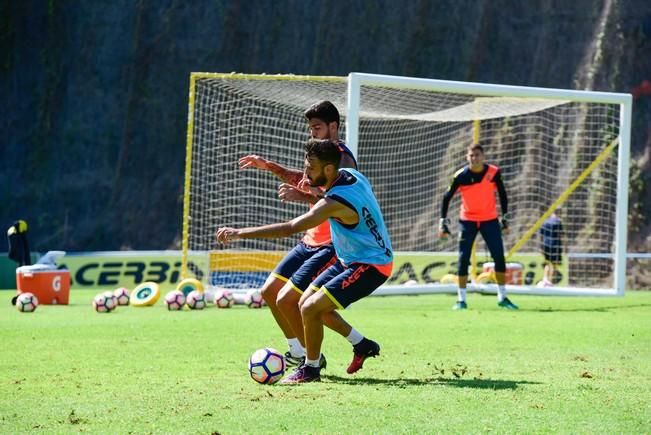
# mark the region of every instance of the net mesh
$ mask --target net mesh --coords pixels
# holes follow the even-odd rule
[[[595,160],[618,135],[619,105],[534,98],[493,97],[362,85],[360,95],[358,160],[360,169],[370,180],[381,205],[395,251],[456,252],[456,238],[438,239],[436,233],[442,197],[457,170],[465,164],[465,151],[476,136],[485,150],[487,161],[500,167],[509,198],[512,231],[504,236],[505,251],[515,246],[548,209]],[[210,274],[212,283],[259,286],[279,258],[300,240],[300,235],[278,240],[248,240],[226,247],[216,244],[214,234],[217,226],[253,226],[288,220],[306,211],[306,205],[279,202],[276,192],[279,182],[270,172],[238,169],[237,159],[247,154],[257,154],[291,168],[301,169],[307,132],[303,111],[313,103],[326,99],[332,101],[342,113],[341,137],[345,137],[347,83],[344,78],[259,77],[252,79],[225,76],[196,79],[193,119],[189,222],[186,235],[189,250],[222,253],[220,267],[233,273]],[[612,288],[617,176],[617,152],[611,152],[569,195],[559,211],[564,229],[565,285],[585,287]],[[541,241],[537,233],[521,245],[520,251],[538,253]],[[453,199],[448,214],[455,229],[460,198]],[[481,261],[488,259],[483,242],[479,236],[477,249]],[[235,270],[248,271],[245,283]],[[274,252],[278,255],[260,256],[259,252]]]

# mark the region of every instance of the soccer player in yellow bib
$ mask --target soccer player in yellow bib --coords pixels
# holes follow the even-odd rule
[[[467,309],[466,294],[469,261],[473,244],[479,231],[484,239],[495,264],[495,273],[498,286],[497,298],[499,307],[514,310],[519,308],[506,297],[505,280],[506,269],[502,236],[502,231],[508,231],[508,201],[500,170],[497,166],[485,163],[484,148],[478,144],[469,146],[466,157],[468,165],[458,170],[443,198],[438,233],[440,237],[450,236],[449,222],[447,214],[450,201],[458,189],[461,194],[461,205],[459,222],[460,228],[459,237],[458,286],[458,299],[452,309],[459,310]],[[495,190],[499,196],[502,214],[502,219],[498,219]]]

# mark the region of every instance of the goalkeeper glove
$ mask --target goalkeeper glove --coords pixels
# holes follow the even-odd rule
[[[505,233],[509,231],[509,222],[511,218],[509,213],[505,213],[501,218],[500,220],[500,224],[502,232],[506,232]]]
[[[450,220],[446,218],[441,218],[439,221],[438,232],[438,236],[443,238],[447,237],[451,234],[449,228]]]

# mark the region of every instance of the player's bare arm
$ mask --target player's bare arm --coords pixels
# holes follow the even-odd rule
[[[304,202],[314,204],[320,200],[323,196],[323,194],[321,190],[317,188],[312,188],[301,181],[297,187],[286,183],[281,184],[278,189],[278,195],[282,202]]]
[[[287,222],[279,223],[256,227],[251,227],[239,229],[230,227],[222,227],[218,229],[216,234],[217,240],[221,243],[227,243],[233,240],[255,238],[280,238],[289,236],[296,233],[305,231],[320,224],[330,217],[334,217],[347,224],[356,224],[358,220],[357,214],[352,210],[340,203],[331,199],[325,198],[317,202],[314,207],[304,214],[293,219]]]
[[[272,172],[277,177],[285,183],[296,186],[301,180],[303,176],[303,172],[299,170],[291,169],[285,167],[279,164],[266,159],[258,155],[251,154],[240,158],[238,162],[240,169],[255,168]]]

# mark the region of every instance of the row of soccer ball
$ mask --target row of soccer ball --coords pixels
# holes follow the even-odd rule
[[[250,358],[248,367],[250,375],[256,382],[263,384],[274,384],[283,377],[286,367],[283,355],[278,351],[272,348],[263,348],[254,352]],[[192,309],[202,309],[206,307],[206,301],[203,293],[192,291],[186,297],[181,290],[175,290],[168,293],[165,298],[165,302],[169,310],[181,310],[185,304]],[[129,305],[129,292],[122,287],[112,292],[108,291],[98,294],[93,301],[93,306],[97,312],[111,312],[119,305]],[[17,297],[16,304],[17,309],[22,312],[33,312],[38,306],[38,299],[33,293],[22,293]],[[214,294],[214,302],[217,307],[228,308],[232,306],[234,302],[233,295],[227,290],[222,290]],[[262,297],[258,291],[250,291],[245,299],[249,299],[249,306],[259,308],[262,304]]]
[[[192,310],[201,310],[206,308],[208,302],[207,298],[207,294],[199,290],[193,290],[186,294],[181,290],[172,290],[165,295],[164,302],[169,311],[176,311],[184,309],[186,307]],[[130,304],[130,298],[128,290],[124,288],[118,288],[112,292],[108,291],[103,292],[96,295],[92,302],[94,309],[98,312],[104,313],[113,311],[119,306],[126,306]],[[217,308],[231,308],[235,303],[235,297],[231,291],[224,289],[216,291],[212,296],[211,300]],[[250,308],[259,308],[264,305],[264,301],[259,290],[249,290],[245,295],[242,302]]]
[[[183,290],[177,289],[169,292],[164,299],[165,304],[170,311],[182,310],[185,306],[193,310],[200,310],[206,307],[209,299],[217,308],[231,308],[236,302],[236,296],[227,289],[218,290],[210,295],[204,292],[203,288],[191,290],[185,286],[184,290],[189,290],[186,295]],[[146,287],[145,293],[138,287],[130,294],[127,288],[119,288],[113,291],[107,291],[97,294],[92,301],[92,305],[97,312],[112,312],[119,306],[127,306],[131,304],[135,306],[153,306],[159,297],[151,297],[146,293],[153,289],[155,293],[159,292],[157,285]],[[19,312],[34,312],[39,304],[37,296],[30,292],[23,292],[17,296],[15,306]],[[243,297],[238,295],[238,302],[246,305],[250,308],[261,308],[265,303],[259,290],[254,289],[247,292]],[[131,303],[132,297],[135,302]]]

